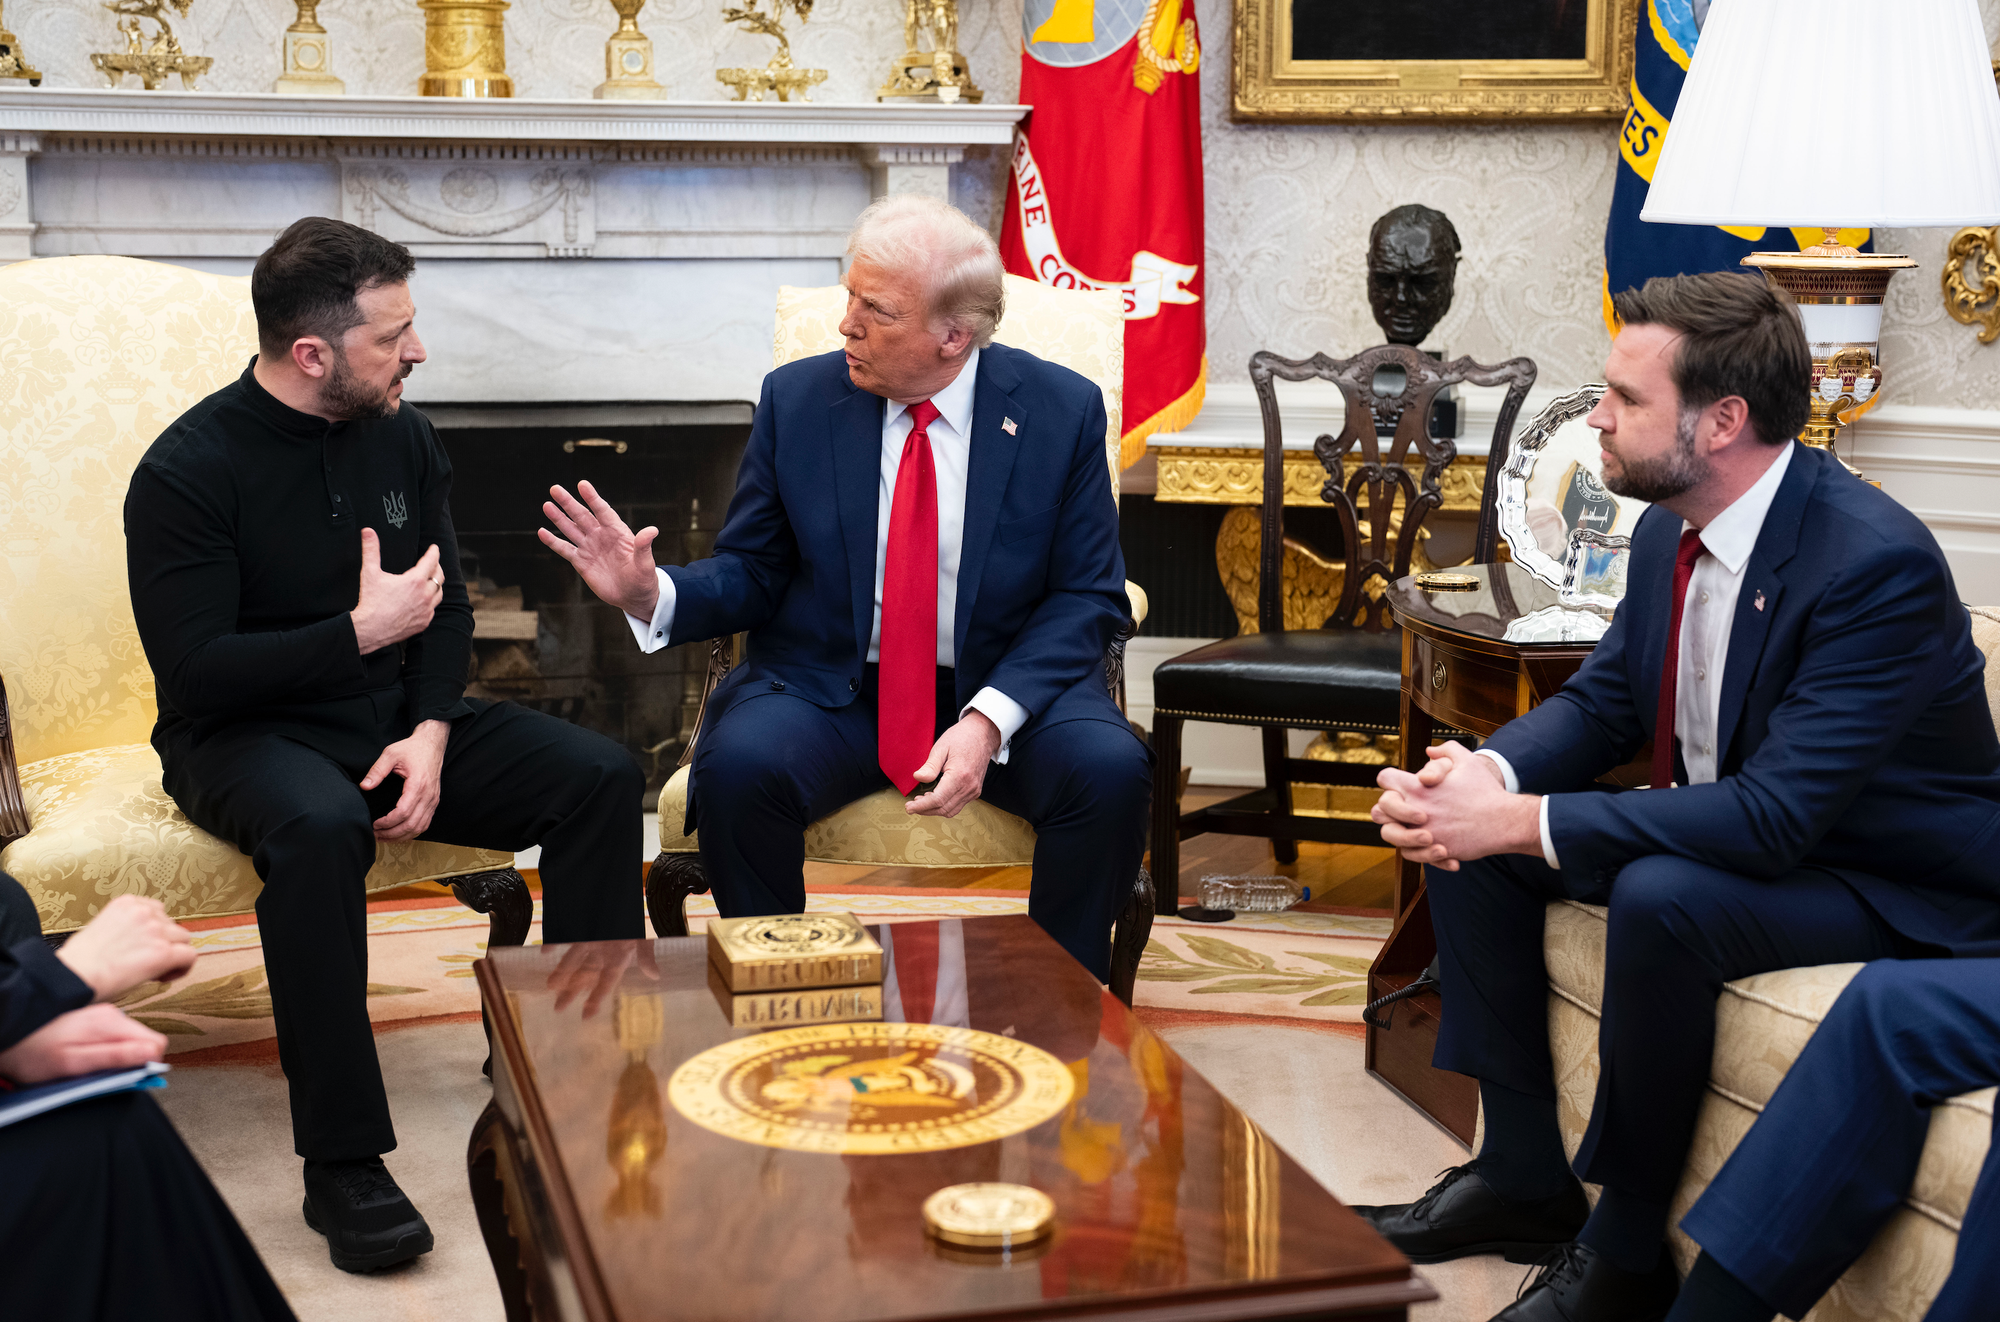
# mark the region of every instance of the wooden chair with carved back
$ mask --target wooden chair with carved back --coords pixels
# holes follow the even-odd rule
[[[1209,832],[1269,838],[1279,864],[1296,862],[1298,840],[1379,845],[1379,829],[1369,820],[1295,814],[1292,783],[1373,786],[1377,767],[1290,757],[1286,731],[1296,728],[1397,734],[1404,647],[1383,595],[1388,584],[1407,574],[1426,517],[1442,503],[1440,476],[1458,454],[1454,441],[1429,435],[1433,404],[1441,390],[1459,384],[1507,388],[1491,441],[1488,474],[1504,465],[1508,438],[1538,370],[1532,360],[1518,357],[1490,367],[1463,357],[1446,364],[1405,345],[1382,345],[1345,359],[1290,360],[1264,350],[1252,356],[1249,369],[1262,412],[1264,462],[1257,631],[1205,646],[1161,664],[1154,673],[1152,876],[1167,912],[1179,903],[1179,841]],[[1317,437],[1313,451],[1327,474],[1320,498],[1334,508],[1343,534],[1345,571],[1338,605],[1318,628],[1285,628],[1283,430],[1274,382],[1315,380],[1331,382],[1344,396],[1345,415],[1341,433]],[[1182,726],[1189,720],[1258,726],[1262,732],[1264,787],[1190,813],[1179,811]],[[1482,494],[1472,559],[1492,561],[1498,539],[1494,488],[1488,480]]]

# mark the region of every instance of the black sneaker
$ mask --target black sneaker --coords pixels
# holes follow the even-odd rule
[[[326,1237],[332,1264],[345,1271],[359,1273],[376,1271],[411,1259],[431,1250],[435,1242],[427,1223],[394,1181],[379,1156],[366,1159],[304,1162],[304,1219],[310,1228]]]

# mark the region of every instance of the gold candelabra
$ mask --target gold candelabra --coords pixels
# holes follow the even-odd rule
[[[888,79],[877,94],[878,101],[894,98],[920,98],[952,103],[962,99],[970,103],[979,103],[984,95],[972,80],[966,58],[957,50],[958,21],[958,0],[905,0],[905,52],[892,63]],[[932,49],[919,50],[919,34],[928,31]]]
[[[283,42],[283,71],[273,85],[273,92],[295,95],[339,95],[344,93],[344,82],[331,73],[330,37],[317,19],[317,9],[321,0],[295,0],[296,12],[295,21],[285,32]]]
[[[26,80],[30,86],[38,87],[42,80],[42,74],[27,63],[21,52],[18,40],[4,25],[4,0],[0,0],[0,79],[15,79]]]
[[[722,12],[724,19],[749,31],[773,37],[779,44],[778,52],[764,69],[742,68],[718,69],[715,74],[718,80],[736,91],[736,100],[763,100],[766,92],[774,92],[781,103],[796,97],[799,101],[810,101],[809,88],[825,80],[828,70],[797,68],[793,62],[787,37],[782,28],[782,11],[790,8],[803,24],[809,17],[813,0],[773,0],[769,14],[759,8],[760,0],[745,0],[741,7],[725,7]]]
[[[186,90],[198,90],[197,78],[209,70],[213,58],[186,54],[164,13],[170,7],[184,18],[190,12],[192,0],[103,0],[103,7],[119,15],[117,27],[127,42],[124,52],[90,54],[92,66],[105,75],[115,89],[128,74],[137,76],[146,90],[155,90],[169,77],[178,74]],[[141,23],[150,21],[158,28],[149,43]]]
[[[605,55],[607,79],[592,92],[597,99],[665,99],[668,90],[655,79],[652,41],[637,27],[637,17],[646,0],[610,0],[620,20],[618,30],[607,40]]]
[[[506,0],[421,0],[418,6],[425,14],[425,71],[419,80],[418,93],[423,96],[510,98],[513,90],[506,68],[503,17],[509,6]]]

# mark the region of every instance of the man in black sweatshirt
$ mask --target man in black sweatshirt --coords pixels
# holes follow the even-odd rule
[[[167,790],[191,820],[250,854],[264,883],[257,912],[311,1226],[327,1236],[334,1264],[351,1271],[376,1270],[429,1250],[432,1234],[379,1159],[396,1144],[365,1003],[366,963],[364,880],[380,840],[422,839],[511,850],[542,846],[545,940],[553,943],[643,936],[635,853],[644,778],[625,750],[610,740],[539,712],[464,697],[473,623],[449,513],[450,463],[430,421],[400,401],[403,380],[424,357],[407,282],[415,263],[405,248],[341,221],[311,217],[295,223],[260,257],[251,280],[261,351],[237,381],[197,404],[154,442],[133,476],[125,507],[130,589],[141,640],[156,678],[159,716],[154,735]]]

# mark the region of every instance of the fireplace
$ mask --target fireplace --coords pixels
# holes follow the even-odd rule
[[[683,564],[712,552],[749,432],[751,406],[745,403],[425,404],[453,464],[452,514],[474,608],[475,634],[468,695],[517,702],[598,731],[624,745],[647,775],[649,800],[672,774],[692,728],[709,650],[699,642],[648,655],[639,653],[623,614],[597,600],[570,566],[538,541],[542,503],[553,483],[571,490],[588,479],[634,529],[654,524],[662,530],[654,551],[660,563]]]

